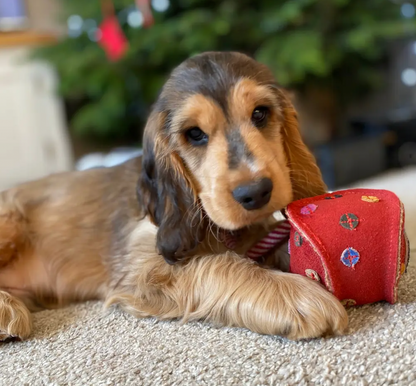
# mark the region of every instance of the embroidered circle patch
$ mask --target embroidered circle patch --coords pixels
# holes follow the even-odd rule
[[[345,299],[341,301],[341,304],[345,307],[349,307],[354,306],[356,305],[356,301],[353,299]]]
[[[301,235],[296,231],[294,235],[294,242],[296,247],[300,247],[303,243],[303,239]]]
[[[367,196],[365,195],[361,197],[361,200],[366,202],[373,203],[379,202],[381,200],[378,197],[374,196]]]
[[[402,262],[400,270],[400,274],[401,276],[405,273],[406,269],[406,265],[407,264],[403,263]]]
[[[347,214],[343,214],[340,219],[339,224],[346,229],[353,230],[358,226],[359,222],[359,220],[357,216],[351,213],[345,213]]]
[[[302,213],[300,214],[307,215],[312,214],[316,210],[318,206],[314,204],[309,204],[301,208],[300,212]]]
[[[343,196],[339,194],[334,194],[336,195],[333,195],[325,197],[325,199],[329,200],[330,199],[334,199],[343,197]]]
[[[407,269],[408,263],[409,265],[410,253],[410,242],[408,237],[407,236],[406,232],[404,230],[404,234],[406,243],[405,263]]]
[[[358,251],[353,248],[350,247],[345,249],[342,253],[341,258],[341,262],[346,266],[354,269],[354,266],[359,262],[360,256]]]
[[[309,278],[315,281],[319,282],[321,281],[319,276],[317,272],[311,269],[306,269],[305,271],[305,275]]]

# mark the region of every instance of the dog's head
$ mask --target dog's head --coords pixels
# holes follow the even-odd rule
[[[174,70],[163,88],[150,116],[145,130],[143,144],[144,148],[142,176],[138,186],[139,199],[152,220],[158,227],[157,244],[160,252],[168,262],[173,263],[195,247],[204,236],[207,218],[217,226],[229,230],[234,230],[260,222],[285,206],[293,200],[324,193],[325,187],[315,160],[302,141],[299,133],[296,113],[289,99],[277,85],[270,70],[265,66],[242,54],[214,52],[199,55],[188,59]]]

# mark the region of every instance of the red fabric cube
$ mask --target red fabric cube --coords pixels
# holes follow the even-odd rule
[[[286,214],[292,226],[289,244],[291,272],[303,275],[320,282],[347,306],[366,304],[384,300],[394,304],[397,300],[397,285],[408,264],[410,249],[404,228],[405,215],[403,205],[395,194],[387,190],[350,189],[295,201],[287,207]]]

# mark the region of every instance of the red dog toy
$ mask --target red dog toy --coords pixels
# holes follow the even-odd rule
[[[352,189],[300,200],[289,204],[286,214],[291,224],[289,247],[291,272],[303,275],[320,282],[347,306],[371,303],[384,300],[394,304],[397,299],[397,285],[407,266],[410,252],[409,244],[404,229],[404,206],[393,192],[382,190]]]

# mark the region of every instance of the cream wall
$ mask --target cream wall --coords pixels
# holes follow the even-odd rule
[[[0,191],[22,182],[38,178],[53,173],[72,169],[72,152],[67,131],[63,103],[56,93],[57,85],[57,79],[53,68],[44,63],[28,61],[27,57],[32,47],[23,45],[13,46],[0,44]],[[55,19],[59,10],[57,0],[27,0],[30,23],[30,32],[53,33],[62,33],[64,29],[56,23]]]

